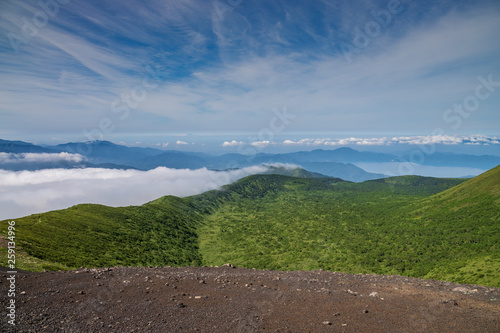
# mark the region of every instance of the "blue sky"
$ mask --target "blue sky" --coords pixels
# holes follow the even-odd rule
[[[32,141],[83,141],[90,138],[132,142],[151,137],[159,143],[170,140],[170,147],[183,146],[188,135],[216,135],[226,138],[220,142],[238,143],[240,135],[254,135],[256,142],[279,136],[282,141],[298,142],[324,133],[323,138],[362,136],[375,137],[411,135],[499,135],[500,128],[500,1],[280,1],[248,0],[104,1],[58,0],[26,1],[5,0],[0,3],[0,138]]]

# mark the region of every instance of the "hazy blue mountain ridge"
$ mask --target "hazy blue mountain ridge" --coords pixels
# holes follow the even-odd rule
[[[239,168],[255,165],[277,163],[295,164],[309,171],[329,176],[357,182],[385,177],[385,174],[368,172],[353,164],[358,163],[384,163],[408,161],[411,153],[392,154],[360,151],[347,147],[342,147],[330,150],[320,149],[277,154],[263,153],[252,155],[246,155],[235,153],[230,153],[217,156],[199,152],[187,152],[172,150],[167,151],[153,148],[129,147],[106,141],[101,141],[70,143],[44,147],[20,141],[14,141],[0,140],[0,152],[19,154],[26,153],[57,153],[64,152],[83,155],[86,159],[78,162],[66,161],[29,163],[20,161],[13,163],[0,163],[0,168],[8,170],[34,170],[50,168],[72,168],[93,167],[148,170],[161,166],[179,169],[196,169],[205,167],[214,170],[223,170]],[[422,165],[436,166],[465,167],[484,169],[489,169],[500,164],[500,156],[484,155],[473,155],[437,152],[426,156],[421,160]]]

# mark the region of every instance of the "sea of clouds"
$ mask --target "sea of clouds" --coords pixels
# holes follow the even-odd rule
[[[80,203],[91,203],[115,206],[140,205],[166,195],[173,195],[182,197],[202,193],[206,191],[216,189],[250,175],[267,172],[272,165],[261,165],[226,171],[215,171],[204,168],[195,170],[160,167],[148,171],[93,168],[73,169],[49,169],[34,171],[14,171],[0,170],[0,220],[17,218],[31,214],[66,208]]]
[[[378,146],[399,144],[416,145],[428,145],[432,144],[451,145],[457,145],[461,144],[470,145],[500,145],[500,137],[481,135],[477,135],[436,135],[414,136],[377,137],[369,138],[351,137],[338,139],[326,138],[305,138],[298,140],[287,139],[282,141],[255,141],[250,143],[250,145],[260,147],[266,147],[270,145],[295,146],[344,146],[348,145],[367,146]],[[247,144],[243,141],[239,141],[233,140],[222,143],[221,147],[235,147]]]
[[[27,163],[38,163],[59,162],[63,162],[80,163],[86,160],[86,158],[79,154],[73,154],[65,152],[57,153],[10,153],[0,152],[0,164],[8,164],[24,162]]]

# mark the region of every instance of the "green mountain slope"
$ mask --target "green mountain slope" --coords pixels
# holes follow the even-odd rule
[[[299,167],[292,167],[294,168],[286,167],[282,167],[274,165],[270,165],[268,166],[269,170],[263,174],[273,174],[290,176],[294,177],[307,178],[320,178],[329,177],[327,176],[319,173],[313,172],[311,172]]]
[[[16,245],[29,256],[17,255],[19,269],[39,270],[63,267],[93,267],[119,265],[129,266],[134,265],[149,266],[170,264],[175,265],[196,265],[201,263],[201,258],[198,253],[196,227],[199,222],[199,216],[180,199],[175,197],[165,197],[155,203],[151,203],[138,207],[133,206],[116,208],[90,204],[78,205],[68,209],[33,215],[16,220]],[[3,221],[0,227],[0,233],[7,234],[7,224]],[[33,263],[33,256],[44,261]],[[6,266],[6,258],[2,256],[2,265]]]
[[[254,176],[225,189],[233,196],[226,196],[213,212],[207,218],[203,226],[199,229],[200,251],[205,264],[220,264],[227,262],[239,265],[273,269],[322,269],[355,272],[393,274],[422,276],[436,265],[430,249],[421,255],[422,250],[418,238],[419,231],[414,231],[412,218],[404,218],[405,208],[418,200],[464,181],[463,180],[439,179],[409,176],[377,181],[368,181],[360,184],[338,181],[293,179],[279,178],[282,183],[271,188],[278,190],[264,191],[251,190],[253,185],[276,182],[277,177]],[[240,186],[256,195],[238,194]],[[207,202],[216,201],[208,198]],[[413,246],[408,249],[409,242]],[[429,239],[433,236],[426,234]]]
[[[458,282],[479,283],[499,286],[500,258],[500,165],[457,186],[433,196],[421,202],[413,213],[414,219],[427,231],[442,236],[439,245],[450,243],[448,257],[441,259],[441,264],[428,273],[427,277],[444,279]]]
[[[300,178],[281,175],[259,175],[251,176],[217,190],[186,198],[164,197],[138,207],[113,208],[96,205],[80,205],[64,210],[35,215],[16,220],[17,242],[28,255],[20,257],[31,270],[87,266],[132,265],[219,265],[229,262],[236,265],[266,269],[299,270],[321,269],[358,273],[394,274],[500,286],[499,248],[500,236],[499,167],[472,179],[441,179],[412,176],[395,177],[358,183],[353,183],[334,178]],[[0,225],[0,234],[6,235],[7,224],[4,220]]]

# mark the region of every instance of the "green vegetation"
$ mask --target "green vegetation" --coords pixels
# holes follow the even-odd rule
[[[35,215],[16,220],[17,242],[29,256],[45,261],[38,266],[58,268],[86,266],[133,265],[221,265],[227,262],[251,268],[290,270],[321,269],[357,273],[398,274],[409,276],[432,278],[464,283],[474,283],[500,287],[500,166],[472,179],[442,179],[412,176],[395,177],[358,183],[347,182],[333,178],[299,178],[282,175],[260,175],[248,177],[221,189],[186,198],[164,197],[139,207],[112,208],[98,205],[80,205],[64,210]],[[6,235],[7,225],[5,221],[0,223],[0,234]]]
[[[338,271],[423,276],[437,265],[442,259],[436,258],[433,245],[443,240],[432,229],[422,227],[421,221],[417,224],[407,209],[417,200],[457,184],[463,180],[414,177],[401,177],[379,181],[369,181],[359,184],[344,182],[333,179],[306,180],[273,176],[272,180],[267,177],[258,176],[230,186],[218,196],[224,200],[208,217],[199,229],[200,249],[205,264],[219,265],[226,262],[256,268],[305,270],[319,268]],[[440,250],[445,256],[451,245],[447,245]],[[211,197],[207,202],[218,202]],[[249,190],[254,196],[248,197]]]
[[[47,270],[49,271],[54,270],[65,270],[70,269],[68,266],[51,262],[44,260],[39,259],[29,255],[23,251],[19,251],[21,252],[16,253],[16,269],[35,272],[39,272]],[[7,267],[8,265],[8,250],[4,247],[0,247],[0,266]]]
[[[72,268],[79,267],[92,267],[122,265],[128,266],[137,265],[150,266],[170,264],[175,265],[200,265],[201,259],[198,253],[196,227],[200,218],[177,197],[165,197],[160,200],[138,207],[115,208],[88,204],[75,206],[68,209],[33,215],[16,220],[16,246],[31,256],[43,260]],[[0,233],[7,235],[7,223],[0,223]],[[38,268],[51,269],[41,264]],[[6,261],[5,256],[1,260]]]

